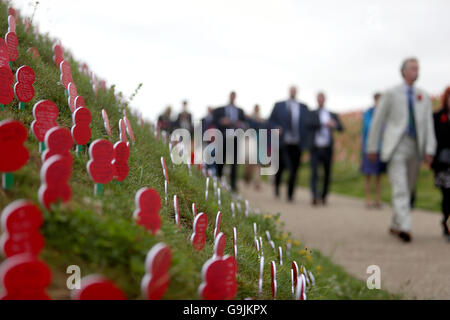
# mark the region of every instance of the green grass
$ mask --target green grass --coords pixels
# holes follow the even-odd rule
[[[72,264],[80,265],[82,274],[100,273],[114,281],[130,299],[141,299],[140,282],[145,272],[145,256],[155,243],[164,242],[172,248],[173,260],[170,270],[171,282],[164,299],[198,299],[197,289],[201,282],[201,267],[213,252],[213,227],[216,214],[219,209],[215,200],[204,201],[205,178],[195,168],[190,178],[186,166],[171,166],[168,145],[155,139],[149,125],[139,126],[136,116],[128,109],[128,113],[137,141],[131,146],[129,162],[130,174],[121,185],[112,182],[105,186],[104,194],[100,197],[93,196],[93,183],[85,170],[88,159],[87,148],[78,158],[73,151],[74,159],[73,169],[70,182],[73,193],[71,201],[67,204],[56,204],[48,211],[43,210],[44,224],[41,230],[47,242],[41,256],[51,267],[54,277],[49,292],[53,298],[68,298],[69,292],[65,286],[67,277],[66,268]],[[304,246],[291,239],[275,221],[277,216],[250,215],[248,219],[239,213],[233,220],[230,208],[231,196],[224,191],[222,199],[222,230],[228,237],[226,253],[232,254],[231,244],[232,228],[236,227],[238,231],[238,292],[236,298],[256,297],[257,291],[258,265],[257,254],[253,246],[253,222],[257,222],[260,232],[269,229],[277,246],[286,247],[287,240],[293,243],[290,260],[295,260],[316,275],[317,285],[308,294],[308,299],[390,299],[399,297],[380,290],[368,290],[364,282],[353,278],[317,251],[311,254],[305,253]],[[0,115],[0,119],[18,119],[28,128],[33,120],[31,109],[34,103],[42,99],[50,99],[59,106],[58,125],[71,128],[71,113],[67,105],[63,87],[59,82],[59,71],[52,61],[52,41],[45,35],[36,36],[25,32],[23,24],[18,21],[19,57],[13,66],[13,73],[20,65],[30,65],[36,72],[36,95],[25,111],[18,111],[16,99]],[[132,217],[135,208],[134,196],[138,189],[145,186],[156,189],[160,194],[164,195],[164,180],[160,163],[161,154],[166,158],[170,177],[169,200],[176,194],[180,201],[181,230],[176,229],[172,205],[164,205],[160,213],[163,222],[161,231],[155,237],[136,224]],[[112,143],[119,140],[118,122],[126,105],[115,100],[115,86],[94,94],[89,77],[79,72],[79,62],[69,58],[75,83],[92,114],[92,139],[108,139],[101,115],[101,108],[107,109],[113,132]],[[0,190],[0,208],[17,199],[26,198],[38,204],[37,193],[40,183],[39,171],[42,165],[36,138],[30,133],[25,144],[30,152],[30,159],[22,169],[14,173],[15,183],[13,190],[9,191]],[[190,209],[192,201],[197,204],[198,211],[208,213],[207,243],[203,251],[197,254],[191,247],[189,241],[192,230],[193,217]],[[291,299],[289,262],[278,270],[279,299]],[[265,243],[264,250],[266,260],[263,299],[271,299],[269,262],[276,259],[275,253]],[[5,35],[7,28],[6,5],[0,2],[0,32]],[[30,47],[37,47],[41,58],[34,61],[26,51]]]

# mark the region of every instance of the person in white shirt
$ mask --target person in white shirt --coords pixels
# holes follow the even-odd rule
[[[318,109],[311,113],[311,119],[309,127],[313,132],[310,136],[311,142],[310,156],[311,172],[311,179],[310,183],[312,196],[312,205],[315,206],[321,203],[325,206],[328,193],[330,180],[333,151],[333,143],[334,145],[333,134],[333,130],[343,131],[343,127],[337,114],[328,111],[324,106],[326,98],[324,93],[320,92],[317,94]],[[322,166],[324,171],[323,182],[323,188],[320,192],[317,187],[319,178],[318,172],[320,166]]]

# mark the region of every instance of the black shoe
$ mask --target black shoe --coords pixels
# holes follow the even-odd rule
[[[275,197],[278,198],[279,198],[280,194],[279,196],[279,189],[277,188],[275,188]]]
[[[312,206],[318,206],[318,204],[319,204],[317,199],[314,198],[311,203]]]
[[[402,231],[398,234],[398,235],[401,240],[402,240],[406,243],[411,242],[412,239],[410,233]]]
[[[324,206],[328,205],[327,204],[327,202],[326,198],[322,198],[321,200],[321,204]]]

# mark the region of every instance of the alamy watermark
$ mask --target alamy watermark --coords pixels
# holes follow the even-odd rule
[[[79,266],[77,265],[71,265],[67,267],[66,272],[67,274],[71,274],[67,279],[66,284],[68,289],[71,290],[77,289],[78,291],[81,287],[81,270]]]
[[[381,270],[379,266],[377,265],[371,265],[367,267],[366,272],[366,273],[371,275],[367,278],[367,279],[366,283],[369,290],[377,289],[381,289]]]
[[[194,130],[194,164],[234,164],[261,164],[260,175],[273,175],[277,173],[279,168],[279,129],[226,129],[224,135],[219,129],[208,129],[203,133],[201,122]],[[170,137],[170,141],[174,146],[171,151],[172,160],[174,164],[191,164],[192,139],[190,131],[182,128],[173,131]]]

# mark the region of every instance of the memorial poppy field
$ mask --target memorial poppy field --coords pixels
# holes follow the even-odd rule
[[[0,206],[2,210],[16,200],[23,199],[30,201],[42,211],[43,223],[40,230],[45,242],[38,259],[48,265],[52,275],[50,284],[45,290],[51,299],[70,299],[73,295],[67,286],[67,267],[75,265],[80,267],[82,277],[97,274],[109,279],[129,299],[146,299],[141,286],[145,274],[150,272],[146,266],[146,255],[156,244],[163,243],[170,248],[171,260],[167,270],[170,281],[162,299],[201,299],[202,268],[214,254],[216,217],[218,212],[222,213],[220,231],[226,239],[224,254],[235,258],[237,269],[235,273],[237,292],[231,298],[273,299],[273,280],[271,274],[271,261],[276,264],[276,299],[294,299],[291,274],[292,262],[296,261],[307,282],[305,293],[306,299],[383,299],[396,297],[382,290],[368,290],[365,283],[351,276],[318,252],[285,233],[276,213],[256,213],[251,204],[246,208],[245,199],[233,199],[225,186],[221,186],[220,205],[212,178],[209,184],[207,201],[205,197],[206,175],[198,166],[172,165],[169,149],[168,137],[140,117],[130,106],[130,101],[113,85],[109,85],[94,75],[95,67],[75,60],[67,49],[60,52],[54,48],[60,42],[64,48],[64,39],[54,39],[38,32],[29,19],[16,13],[17,59],[10,64],[13,76],[21,66],[31,66],[35,76],[33,97],[29,102],[18,101],[17,95],[0,110],[0,120],[17,120],[26,128],[27,136],[23,144],[30,154],[26,164],[12,174],[9,188],[0,188]],[[43,100],[52,101],[57,107],[56,125],[71,131],[75,143],[70,143],[70,162],[60,161],[65,167],[51,176],[59,187],[66,172],[71,193],[68,201],[50,201],[39,191],[45,181],[49,188],[50,174],[43,169],[43,149],[48,149],[48,143],[39,140],[31,128],[33,121],[39,121],[33,113],[33,107]],[[119,179],[119,172],[115,171],[114,178],[106,183],[97,182],[89,161],[97,161],[89,151],[96,140],[108,146],[127,139],[130,158],[122,157],[122,171],[127,162],[129,171]],[[153,231],[138,223],[136,193],[144,187],[154,189],[159,195],[161,207],[158,213],[162,225]],[[198,213],[206,213],[205,244],[194,247],[191,243],[195,214],[192,207],[194,202]],[[11,26],[9,4],[0,2],[0,32],[3,37]],[[79,125],[89,127],[82,130],[88,138],[86,143],[78,144],[74,132]],[[2,158],[11,157],[15,151],[5,143],[0,151]],[[263,288],[259,288],[260,256],[264,256]],[[64,74],[69,69],[71,73],[72,86],[65,86]],[[173,198],[177,195],[179,216],[177,221]],[[168,179],[164,176],[161,156],[165,160]],[[236,231],[236,249],[233,245],[233,227]],[[87,109],[90,115],[76,116],[84,111],[78,109]],[[258,252],[255,237],[262,245]],[[8,260],[2,255],[0,263]],[[105,166],[112,164],[109,159]],[[153,108],[149,105],[140,108]],[[49,175],[43,178],[43,172]],[[167,196],[165,190],[167,180]]]

